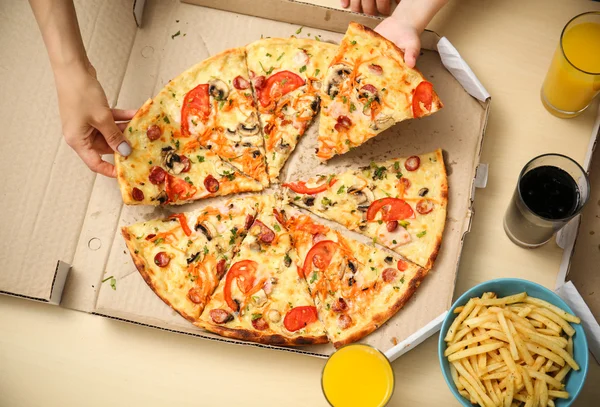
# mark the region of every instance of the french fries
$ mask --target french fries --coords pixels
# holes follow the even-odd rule
[[[580,323],[579,318],[545,301],[521,293],[501,298],[492,293],[484,293],[481,298],[472,298],[464,306],[454,309],[457,315],[444,339],[447,345],[444,355],[450,363],[452,378],[461,395],[476,405],[491,407],[517,406],[522,407],[554,407],[556,398],[567,399],[571,396],[565,389],[564,381],[569,371],[581,369],[573,357],[573,337],[575,330],[570,323]]]

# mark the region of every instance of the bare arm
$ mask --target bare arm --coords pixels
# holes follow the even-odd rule
[[[107,176],[116,177],[114,165],[102,160],[101,154],[109,154],[115,151],[125,156],[131,154],[131,148],[122,135],[122,130],[127,123],[115,123],[130,120],[135,112],[110,108],[104,91],[96,78],[96,72],[88,59],[81,36],[74,5],[72,0],[29,0],[45,44],[53,71],[57,90],[63,133],[66,141],[75,151],[91,170]]]
[[[391,17],[387,18],[376,27],[375,31],[392,41],[405,52],[405,62],[410,67],[414,67],[420,51],[420,35],[435,15],[449,0],[401,0]]]

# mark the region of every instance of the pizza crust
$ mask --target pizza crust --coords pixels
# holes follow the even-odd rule
[[[402,295],[392,306],[385,311],[373,315],[372,320],[359,331],[353,333],[344,339],[333,342],[334,347],[337,348],[360,340],[380,327],[396,314],[405,305],[415,292],[428,273],[429,270],[424,268],[419,268],[417,275],[406,284],[407,286]]]
[[[209,331],[230,338],[256,342],[269,345],[282,346],[299,346],[320,344],[324,344],[329,342],[326,335],[316,336],[298,336],[288,337],[278,334],[267,334],[259,331],[240,328],[229,328],[222,326],[211,324],[201,321],[193,323],[196,325]]]
[[[182,310],[175,307],[172,304],[166,296],[162,295],[161,290],[158,289],[154,283],[153,279],[147,271],[148,267],[147,261],[140,255],[136,245],[127,227],[122,227],[121,231],[135,266],[146,283],[161,300],[187,320],[193,323],[198,319],[193,316],[188,314]]]

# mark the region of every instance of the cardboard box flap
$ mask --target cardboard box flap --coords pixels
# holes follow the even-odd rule
[[[0,162],[0,171],[3,175],[1,202],[5,213],[14,215],[1,217],[0,226],[7,244],[0,255],[0,261],[5,272],[0,274],[0,292],[56,303],[60,297],[59,289],[73,258],[95,176],[63,141],[52,72],[43,42],[28,2],[15,2],[5,9],[0,26],[0,57],[6,66],[17,66],[21,69],[0,69],[0,81],[4,97],[0,99],[0,117],[4,125],[0,146],[6,157]],[[98,71],[101,81],[110,101],[114,104],[124,71],[135,32],[131,28],[135,28],[128,5],[123,2],[116,4],[100,2],[77,7],[79,22],[88,55]]]
[[[182,0],[183,2],[246,15],[264,18],[272,20],[336,32],[345,32],[351,20],[373,28],[381,21],[381,17],[373,17],[347,10],[341,11],[338,0],[327,0],[318,5],[310,1],[282,0],[261,0],[259,6],[255,2],[244,0]]]
[[[436,265],[415,296],[398,315],[365,340],[383,350],[388,349],[420,329],[447,309],[451,303],[458,262],[464,235],[470,226],[473,183],[479,158],[489,105],[472,98],[443,66],[435,49],[440,37],[431,31],[423,34],[424,53],[418,62],[427,78],[433,82],[442,100],[453,100],[442,111],[431,117],[403,122],[370,141],[367,145],[334,160],[326,166],[311,162],[316,126],[311,127],[286,165],[283,177],[291,178],[303,176],[300,167],[311,168],[315,171],[331,172],[347,167],[350,160],[356,165],[368,164],[373,158],[378,160],[429,151],[439,147],[444,149],[451,187],[449,212],[443,245]],[[171,79],[192,65],[227,48],[242,46],[261,37],[287,37],[296,33],[299,26],[185,4],[147,1],[144,13],[143,29],[138,31],[119,96],[119,107],[137,106],[154,95]],[[189,211],[213,202],[198,202],[175,208],[161,208],[126,206],[118,211],[121,201],[115,197],[111,184],[96,182],[87,213],[96,212],[93,208],[110,207],[94,219],[87,217],[79,244],[73,273],[95,275],[93,294],[90,282],[81,288],[90,291],[89,298],[97,297],[94,313],[144,325],[235,343],[241,342],[222,338],[193,326],[160,300],[145,283],[135,268],[118,229],[123,225],[166,216],[173,211]],[[308,28],[311,18],[301,22],[305,27],[299,37],[312,38],[318,35],[321,40],[339,42],[343,34]],[[102,228],[116,230],[112,241],[92,253],[88,238],[98,236]],[[331,345],[301,349],[311,355],[324,357],[333,351]],[[353,238],[369,243],[366,238],[344,230]],[[462,117],[455,123],[448,123],[451,117]],[[233,27],[223,36],[222,27]],[[86,235],[86,230],[95,231],[93,235]]]

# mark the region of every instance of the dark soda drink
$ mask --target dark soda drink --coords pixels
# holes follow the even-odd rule
[[[504,220],[504,228],[509,238],[518,245],[531,248],[539,246],[545,243],[574,216],[578,213],[587,199],[589,192],[589,184],[585,173],[578,164],[564,156],[550,154],[533,159],[522,171],[516,190],[507,210]],[[581,191],[580,186],[572,174],[576,174],[579,169],[578,179],[587,190]],[[553,164],[556,159],[563,166],[568,167],[569,171]]]
[[[531,211],[541,217],[551,219],[562,219],[573,215],[577,210],[579,198],[579,189],[575,181],[566,171],[554,166],[540,166],[526,173],[520,181],[519,186],[522,198],[524,202]]]

